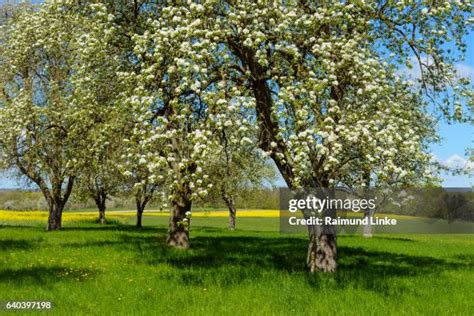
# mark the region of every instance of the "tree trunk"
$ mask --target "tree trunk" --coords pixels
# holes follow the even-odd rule
[[[364,224],[363,231],[363,237],[370,238],[372,237],[372,227],[371,222],[374,212],[374,210],[370,209],[368,209],[364,211],[364,218],[367,222],[367,224]],[[367,169],[364,176],[366,180],[366,183],[367,193],[371,194],[370,188],[371,176],[370,171],[371,170]]]
[[[229,212],[229,222],[228,229],[231,230],[235,230],[236,224],[236,210],[234,200],[232,197],[225,197],[223,198],[228,208]]]
[[[49,205],[49,214],[47,230],[50,231],[57,231],[61,229],[62,215],[64,204],[62,201],[48,201]]]
[[[34,172],[30,172],[20,161],[18,157],[16,157],[16,162],[21,172],[38,185],[49,207],[49,212],[47,228],[48,231],[56,231],[61,229],[62,215],[63,209],[69,198],[74,184],[75,178],[74,176],[67,177],[67,183],[63,193],[62,188],[64,182],[64,178],[60,178],[53,174],[50,178],[52,186],[51,190],[48,186],[46,181],[40,176]]]
[[[135,193],[136,208],[137,212],[137,216],[136,227],[138,228],[142,228],[142,219],[145,208],[148,203],[152,198],[155,190],[157,186],[152,186],[148,192],[147,191],[147,184],[145,187],[139,190]]]
[[[106,224],[105,211],[105,204],[103,207],[99,208],[99,220],[100,224]]]
[[[95,200],[97,208],[98,206],[99,216],[99,220],[100,224],[106,224],[105,212],[106,210],[106,196],[107,195],[100,193],[96,196]]]
[[[368,220],[367,221],[367,224],[364,224],[363,231],[363,237],[370,238],[372,237],[372,227],[371,222],[374,212],[373,210],[366,210],[364,213],[364,219]]]
[[[308,226],[309,232],[309,241],[307,257],[307,267],[310,272],[322,271],[323,272],[335,272],[337,267],[336,259],[337,257],[337,245],[336,240],[335,227],[330,227]]]
[[[335,272],[337,267],[337,249],[336,226],[323,224],[321,225],[308,225],[308,234],[309,240],[307,258],[307,267],[310,273],[318,271],[325,272]],[[336,214],[336,210],[332,209],[328,209],[323,212],[322,219],[324,224],[325,217],[335,218]],[[305,213],[305,217],[309,217],[309,214]],[[332,198],[333,194],[331,194]]]
[[[184,220],[186,217],[186,212],[190,211],[192,204],[189,194],[189,190],[185,187],[175,191],[173,195],[172,206],[168,233],[167,240],[167,244],[173,247],[182,249],[186,249],[190,247],[189,242],[189,236],[188,225]]]
[[[138,202],[137,205],[137,216],[136,227],[138,228],[142,228],[142,217],[144,210],[144,209]]]

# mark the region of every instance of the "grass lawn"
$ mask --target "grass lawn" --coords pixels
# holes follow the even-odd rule
[[[278,218],[238,218],[238,230],[232,232],[226,231],[226,217],[193,217],[191,236],[192,249],[188,251],[173,250],[165,246],[167,216],[144,216],[144,229],[138,230],[133,227],[133,217],[122,217],[103,227],[91,220],[65,221],[62,232],[45,232],[46,221],[20,219],[0,221],[0,301],[52,301],[55,308],[49,313],[75,315],[79,314],[108,315],[122,314],[239,315],[376,315],[382,314],[467,315],[474,315],[474,235],[382,235],[369,239],[346,235],[338,236],[339,270],[334,274],[309,274],[304,271],[307,241],[304,235],[278,234]]]

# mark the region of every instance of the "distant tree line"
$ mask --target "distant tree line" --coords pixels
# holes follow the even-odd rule
[[[48,206],[41,192],[35,191],[9,190],[0,190],[0,210],[15,210],[19,211],[28,210],[40,210],[44,211],[48,210]],[[235,204],[239,209],[263,209],[274,210],[279,208],[279,196],[278,189],[266,188],[259,188],[249,189],[236,195]],[[116,194],[108,199],[107,204],[109,209],[114,209],[133,210],[136,206],[136,202],[133,196],[130,196],[126,192]],[[94,200],[90,198],[85,199],[73,193],[69,201],[65,206],[65,211],[74,210],[80,210],[97,208]],[[195,208],[218,209],[228,209],[227,203],[217,196],[204,199],[196,202],[193,207]],[[148,205],[148,209],[168,211],[168,209],[161,200],[152,199]]]

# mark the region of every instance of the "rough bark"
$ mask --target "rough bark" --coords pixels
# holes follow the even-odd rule
[[[58,201],[48,201],[49,205],[49,213],[47,230],[50,231],[56,231],[61,229],[62,215],[62,214],[64,207],[64,203],[60,200],[56,200]]]
[[[235,230],[236,224],[236,210],[234,200],[232,197],[226,197],[226,196],[223,198],[228,208],[229,212],[229,222],[228,229],[231,230]]]
[[[142,228],[142,218],[144,210],[144,207],[141,203],[137,202],[137,216],[136,227],[138,228]]]
[[[48,231],[57,231],[61,229],[62,220],[62,216],[63,210],[66,204],[71,193],[74,182],[74,177],[69,177],[66,187],[63,195],[61,188],[62,181],[54,181],[53,185],[51,189],[48,188],[43,179],[35,180],[38,184],[48,204],[49,208],[49,214],[47,228]]]
[[[311,226],[308,226],[308,236],[309,240],[306,265],[309,272],[315,272],[319,271],[324,272],[335,272],[337,267],[337,248],[336,227],[333,225],[317,225]],[[334,217],[334,211],[329,210],[324,212],[324,216]]]
[[[191,211],[192,202],[190,199],[189,188],[183,187],[174,191],[174,197],[172,201],[172,207],[169,226],[167,238],[167,244],[170,246],[181,249],[186,249],[190,247],[189,240],[189,232],[186,226],[183,221],[186,217],[186,212]]]

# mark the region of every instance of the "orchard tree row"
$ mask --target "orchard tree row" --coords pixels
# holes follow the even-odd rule
[[[473,101],[471,82],[457,74],[456,66],[465,51],[464,36],[472,27],[472,1],[278,1],[274,0],[132,1],[47,1],[39,7],[21,5],[2,17],[0,64],[0,145],[2,168],[15,168],[41,188],[50,208],[48,230],[60,229],[62,211],[74,187],[91,195],[103,211],[105,198],[118,188],[117,183],[127,183],[136,196],[137,210],[140,214],[156,189],[166,193],[171,212],[167,243],[178,248],[189,248],[187,220],[193,202],[212,194],[220,194],[233,214],[235,194],[240,187],[258,183],[272,174],[266,162],[271,159],[290,189],[322,187],[332,189],[338,186],[353,188],[416,185],[433,181],[432,159],[427,146],[436,139],[434,113],[441,113],[447,120],[468,120]],[[308,271],[335,271],[337,252],[335,226],[309,227]],[[418,67],[419,79],[407,81],[404,74],[412,67]]]
[[[137,212],[137,226],[142,227],[142,214],[149,201],[157,198],[155,193],[166,193],[174,190],[181,177],[192,177],[196,183],[186,180],[185,185],[198,189],[186,192],[195,199],[209,196],[222,198],[230,209],[229,228],[235,228],[235,194],[252,186],[260,186],[262,181],[273,179],[273,170],[252,145],[255,141],[255,130],[241,124],[236,114],[239,134],[233,130],[232,120],[226,120],[203,133],[198,129],[187,129],[178,117],[171,125],[180,136],[150,143],[149,137],[158,137],[157,132],[167,133],[167,127],[159,126],[159,119],[153,109],[132,108],[141,105],[120,94],[124,85],[117,77],[117,71],[134,65],[121,60],[111,61],[112,54],[127,53],[99,42],[89,42],[91,34],[98,40],[107,33],[108,22],[104,7],[93,5],[84,7],[66,4],[46,5],[39,9],[26,4],[15,6],[5,6],[2,43],[5,50],[2,56],[2,168],[15,169],[39,186],[50,208],[48,230],[58,230],[61,226],[61,215],[73,189],[81,196],[93,199],[99,210],[99,221],[104,224],[107,198],[118,193],[129,192],[135,197]],[[210,174],[222,181],[206,182],[206,186],[201,186]],[[182,161],[181,154],[189,156],[186,166]],[[216,145],[204,150],[206,142]],[[208,154],[206,162],[197,157]],[[190,203],[183,212],[189,213]],[[126,101],[131,107],[120,105]],[[237,139],[235,135],[248,136]]]

